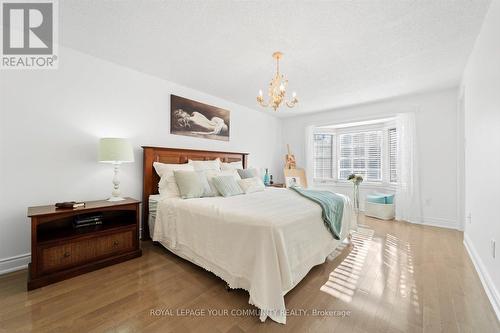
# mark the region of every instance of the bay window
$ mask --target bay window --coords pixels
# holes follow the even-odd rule
[[[369,183],[388,184],[397,182],[396,162],[397,158],[397,131],[392,121],[384,120],[383,122],[358,125],[359,124],[350,124],[339,127],[331,126],[316,127],[313,131],[313,173],[314,181],[322,183],[333,182],[346,182],[349,175],[354,173],[363,176],[365,182]]]

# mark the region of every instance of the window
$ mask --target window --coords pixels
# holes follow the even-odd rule
[[[314,134],[314,178],[323,179],[327,179],[332,178],[333,153],[333,146],[332,144],[333,140],[332,135],[326,134]]]
[[[346,182],[348,177],[351,173],[362,175],[366,182],[386,184],[397,182],[397,130],[394,126],[394,118],[386,119],[361,123],[345,124],[334,126],[315,127],[313,134],[313,176],[315,181],[322,182]]]
[[[382,158],[381,131],[367,131],[365,132],[351,133],[339,135],[339,143],[340,154],[338,162],[338,179],[345,180],[352,173],[360,175],[367,181],[378,182],[382,182],[382,174],[381,170],[382,164]]]
[[[390,128],[388,131],[389,156],[389,180],[392,184],[397,182],[397,147],[397,133],[396,128]]]

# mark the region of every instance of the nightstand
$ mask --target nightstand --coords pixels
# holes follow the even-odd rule
[[[37,288],[81,274],[143,255],[139,240],[139,209],[140,201],[130,198],[115,202],[103,201],[95,201],[85,202],[85,207],[73,209],[56,209],[54,205],[33,207],[28,207],[28,215],[31,219],[31,261],[29,265],[28,290]],[[78,228],[73,228],[73,222],[77,216],[90,213],[102,215],[102,224]]]
[[[274,183],[266,186],[268,187],[283,188],[285,188],[285,184],[281,183]]]

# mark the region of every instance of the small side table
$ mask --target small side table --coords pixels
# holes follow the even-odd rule
[[[283,188],[285,188],[286,187],[284,183],[274,183],[266,186],[268,187]]]

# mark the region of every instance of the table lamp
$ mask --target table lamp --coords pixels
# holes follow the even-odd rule
[[[125,199],[120,196],[119,184],[120,186],[119,174],[120,164],[127,162],[134,162],[134,159],[132,147],[127,139],[119,138],[101,138],[99,144],[99,162],[108,163],[112,163],[114,166],[113,188],[112,195],[107,201],[120,201]]]

